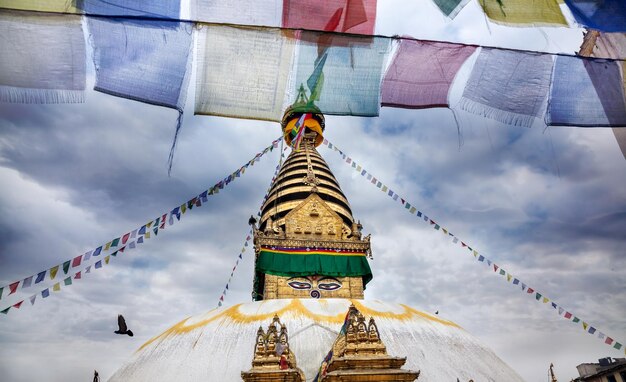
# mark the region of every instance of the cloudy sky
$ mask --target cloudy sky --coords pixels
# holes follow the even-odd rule
[[[626,339],[626,234],[626,163],[609,129],[547,128],[540,123],[530,128],[512,127],[459,111],[459,130],[449,109],[407,110],[384,108],[378,118],[327,117],[327,138],[401,196],[490,259],[603,332],[624,343]],[[167,173],[167,159],[177,112],[87,90],[84,105],[0,105],[0,281],[3,285],[36,273],[96,247],[135,228],[183,203],[239,168],[281,134],[278,124],[192,115],[194,87],[190,86],[183,129],[180,135],[171,178]],[[202,206],[137,249],[113,259],[109,265],[44,300],[40,299],[0,318],[0,374],[5,381],[86,381],[96,368],[105,380],[143,343],[185,317],[214,309],[248,232],[247,218],[258,210],[280,156],[274,151]],[[366,233],[372,233],[374,278],[365,297],[403,303],[454,321],[479,338],[528,381],[545,381],[551,361],[560,381],[578,376],[574,366],[608,356],[624,356],[507,282],[442,235],[411,215],[346,165],[336,153],[321,146],[320,151],[336,175]],[[580,28],[514,28],[488,24],[474,2],[453,21],[446,20],[430,2],[384,1],[379,3],[377,33],[556,52],[574,53],[581,42]],[[253,263],[247,251],[231,283],[226,305],[250,301]],[[114,336],[117,313],[123,313],[136,337]],[[452,91],[452,104],[457,101],[471,67],[464,66]],[[42,289],[38,287],[2,300],[1,309]],[[88,64],[88,89],[93,89],[93,66]]]

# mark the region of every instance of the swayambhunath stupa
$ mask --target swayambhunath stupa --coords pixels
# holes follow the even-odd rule
[[[397,381],[446,382],[589,381],[626,382],[626,159],[626,3],[622,0],[324,0],[0,0],[0,381],[223,382],[374,382]]]

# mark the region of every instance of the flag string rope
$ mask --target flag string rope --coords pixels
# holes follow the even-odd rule
[[[227,293],[229,290],[229,286],[241,260],[243,260],[243,254],[245,253],[250,241],[252,238],[253,231],[252,226],[246,238],[233,268],[231,272],[227,282],[219,299],[217,305],[218,308],[222,306]],[[269,186],[263,198],[261,204],[261,208],[267,199],[272,185],[279,171],[282,166],[282,159],[284,156],[284,150],[281,149],[281,153],[278,166],[276,166],[275,171]],[[257,214],[258,218],[260,218],[261,214],[260,208]],[[282,141],[281,146],[282,148]]]
[[[346,32],[322,30],[293,27],[274,26],[264,25],[254,25],[224,22],[212,22],[190,19],[153,16],[137,15],[114,15],[91,13],[73,13],[57,12],[52,10],[45,12],[69,16],[71,17],[80,16],[86,19],[92,18],[103,19],[108,19],[122,21],[133,21],[176,22],[188,24],[192,24],[196,30],[206,25],[245,27],[250,27],[269,30],[279,29],[285,31],[300,31],[324,33],[339,36],[349,36],[382,38],[396,41],[403,40],[410,40],[428,43],[444,43],[461,46],[472,46],[491,49],[524,53],[531,53],[582,58],[591,61],[595,59],[601,60],[622,61],[626,61],[626,58],[615,59],[607,57],[582,57],[576,54],[564,53],[555,53],[537,50],[511,48],[488,45],[437,40],[420,39],[409,36],[404,36],[400,37],[396,35],[390,36],[382,34],[358,34]],[[22,9],[18,10],[0,6],[0,10],[10,10],[12,12],[28,14],[39,13],[38,11]],[[574,25],[573,28],[579,27]]]
[[[626,346],[605,334],[590,324],[559,305],[554,301],[514,276],[491,260],[480,254],[465,242],[412,205],[405,198],[401,197],[393,191],[341,150],[324,138],[323,144],[329,149],[333,150],[342,157],[343,161],[368,180],[373,185],[386,194],[395,201],[399,201],[402,206],[411,214],[419,218],[430,227],[441,232],[455,244],[460,244],[462,248],[466,249],[475,257],[478,262],[486,263],[493,272],[501,276],[508,282],[512,282],[513,285],[521,285],[521,291],[534,296],[536,301],[546,304],[551,303],[550,305],[558,315],[567,320],[581,326],[583,330],[617,350],[623,350],[626,355]]]
[[[244,173],[248,167],[259,161],[262,156],[278,147],[278,143],[283,137],[279,137],[257,154],[248,162],[216,184],[189,200],[143,225],[83,254],[67,260],[55,266],[9,284],[0,288],[0,301],[5,289],[10,290],[4,299],[17,292],[31,287],[37,284],[46,282],[46,274],[50,281],[55,280],[60,270],[67,277],[44,289],[32,295],[28,298],[33,306],[38,295],[44,298],[50,297],[50,289],[56,293],[61,290],[61,282],[65,286],[72,286],[72,279],[76,280],[81,279],[84,274],[91,273],[91,269],[99,269],[109,264],[111,257],[114,257],[128,249],[134,249],[139,244],[150,238],[152,232],[156,237],[160,230],[165,229],[167,221],[171,227],[175,221],[180,221],[182,215],[196,207],[201,207],[203,202],[207,202],[210,195],[217,194],[222,189]],[[0,311],[1,314],[7,314],[11,308],[19,309],[26,299],[22,299]],[[95,258],[108,252],[111,252],[102,259],[95,262]],[[88,260],[91,264],[85,265]]]

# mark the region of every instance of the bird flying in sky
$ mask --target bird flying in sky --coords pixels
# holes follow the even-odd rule
[[[124,318],[121,314],[119,315],[118,316],[118,327],[119,327],[117,331],[114,331],[114,333],[119,334],[126,334],[132,337],[134,335],[132,331],[128,329]]]

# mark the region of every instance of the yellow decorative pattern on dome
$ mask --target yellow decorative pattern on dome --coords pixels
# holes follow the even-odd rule
[[[362,300],[346,299],[346,309],[332,315],[314,313],[303,304],[301,299],[292,299],[279,301],[284,302],[289,301],[286,305],[269,310],[263,313],[255,313],[251,314],[242,312],[241,307],[246,304],[237,304],[209,317],[187,324],[191,317],[186,318],[159,335],[147,341],[137,351],[141,350],[159,339],[164,339],[169,336],[187,333],[221,319],[233,323],[245,324],[270,320],[276,315],[283,317],[287,323],[290,316],[296,315],[308,318],[317,322],[339,324],[343,323],[349,304],[347,302],[351,302],[363,315],[375,317],[375,319],[382,318],[393,320],[408,321],[417,318],[428,320],[447,326],[461,328],[456,323],[433,316],[415,309],[403,304],[397,304],[405,310],[399,313],[387,311],[380,311],[365,305]],[[321,307],[327,308],[328,301],[320,300],[316,302]],[[260,308],[272,300],[258,302]],[[307,299],[307,304],[312,302]]]

